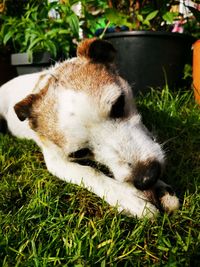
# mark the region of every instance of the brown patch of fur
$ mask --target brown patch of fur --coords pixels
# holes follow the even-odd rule
[[[75,61],[71,62],[66,61],[61,64],[56,70],[55,74],[59,81],[65,88],[69,88],[78,91],[82,91],[88,94],[96,96],[102,92],[102,88],[106,86],[106,85],[110,85],[114,83],[120,85],[120,78],[115,68],[105,66],[104,64],[88,62],[77,58]]]
[[[88,63],[83,66],[70,74],[69,78],[70,82],[75,89],[86,91],[86,92],[90,91],[91,94],[95,93],[97,90],[101,90],[101,88],[107,85],[109,85],[117,81],[117,77],[113,75],[112,71],[106,68],[103,64],[99,64]]]
[[[85,58],[93,62],[106,64],[110,64],[114,62],[116,54],[116,50],[115,49],[111,43],[107,41],[95,38],[91,38],[93,39],[87,39],[80,43],[78,47],[77,52],[78,57]]]
[[[16,104],[15,103],[14,109],[18,117],[21,121],[23,121],[28,118],[30,117],[31,112],[33,103],[37,100],[37,95],[35,94],[31,94],[29,95],[24,99]]]
[[[48,81],[48,83],[40,92],[36,94],[37,96],[37,101],[35,101],[34,105],[33,105],[31,114],[29,120],[29,124],[32,129],[37,132],[40,137],[43,137],[43,139],[47,139],[59,146],[63,143],[64,137],[60,134],[59,129],[57,123],[58,120],[57,115],[57,109],[56,96],[55,98],[50,88],[51,87],[56,87],[55,81],[54,78],[53,78]]]
[[[89,52],[90,46],[96,39],[97,41],[97,38],[92,38],[90,39],[86,39],[81,42],[78,46],[77,51],[77,56],[80,57],[84,57],[88,59],[90,58]]]

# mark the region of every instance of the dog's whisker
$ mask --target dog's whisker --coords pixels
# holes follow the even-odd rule
[[[170,142],[175,140],[179,137],[177,136],[167,139],[165,142],[164,141],[162,145],[163,147]]]
[[[54,78],[55,78],[56,81],[58,81],[58,77],[52,73],[50,72],[49,74]]]

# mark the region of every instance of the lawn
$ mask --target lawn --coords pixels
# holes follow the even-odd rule
[[[78,267],[85,266],[148,266],[200,266],[200,116],[200,109],[195,106],[191,91],[170,93],[167,87],[161,92],[153,91],[146,96],[137,98],[138,108],[143,116],[144,122],[151,131],[155,133],[158,139],[163,145],[168,159],[164,179],[173,185],[182,202],[180,210],[172,216],[161,214],[153,220],[130,218],[122,214],[118,214],[116,210],[93,194],[80,187],[62,182],[47,172],[40,149],[33,143],[25,140],[19,140],[11,136],[0,134],[0,266],[6,267],[19,266],[29,267],[34,266],[38,267],[53,266],[74,266]]]

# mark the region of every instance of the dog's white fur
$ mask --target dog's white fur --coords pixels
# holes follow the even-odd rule
[[[106,63],[91,58],[88,49],[96,40],[87,41],[79,48],[78,57],[58,64],[54,67],[39,73],[20,76],[8,82],[0,88],[0,116],[6,120],[10,132],[15,136],[34,140],[41,148],[47,168],[51,173],[63,180],[84,186],[114,206],[117,205],[119,211],[124,211],[128,214],[140,217],[145,216],[151,216],[157,212],[154,188],[159,184],[163,189],[167,185],[159,180],[151,189],[143,191],[136,189],[133,183],[135,170],[139,162],[146,162],[154,160],[164,165],[164,154],[160,145],[153,140],[143,124],[134,104],[131,90],[128,84],[114,71],[110,74],[109,68],[113,69],[113,62],[109,59]],[[112,171],[114,179],[89,166],[84,166],[73,161],[70,154],[86,147],[93,151],[95,161],[105,165]],[[110,119],[109,115],[112,107],[122,93],[125,98],[125,118]],[[163,209],[170,212],[178,208],[179,204],[177,196],[166,193],[159,201]],[[28,115],[24,113],[23,108],[28,103],[31,107]],[[34,101],[28,97],[31,94],[38,97]],[[114,76],[109,79],[109,75]]]

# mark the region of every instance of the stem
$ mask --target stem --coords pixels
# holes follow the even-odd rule
[[[135,11],[139,11],[140,9],[140,1],[138,0],[136,0],[135,9]],[[135,19],[136,21],[136,29],[139,29],[140,27],[140,22],[141,21],[137,20],[137,18]]]
[[[106,31],[110,24],[110,21],[108,21],[105,28],[104,29],[102,33],[99,37],[101,39],[102,39]]]
[[[109,8],[113,8],[112,0],[108,0],[108,2]]]

